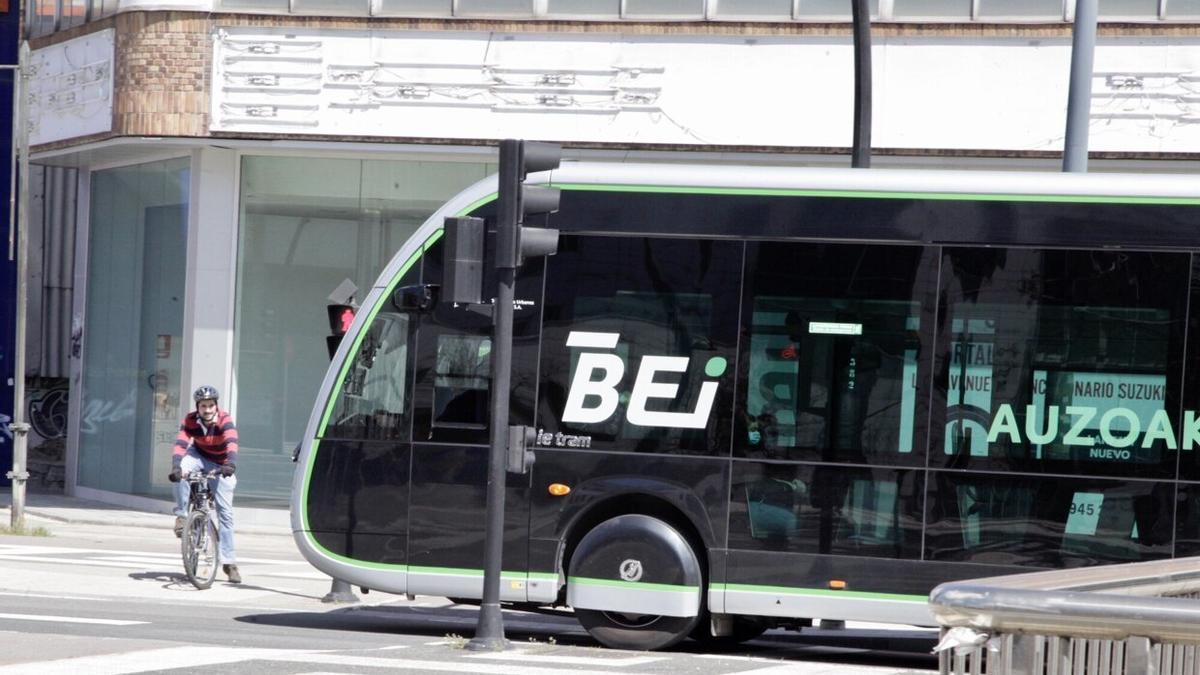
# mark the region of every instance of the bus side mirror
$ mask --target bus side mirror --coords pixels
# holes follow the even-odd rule
[[[400,312],[426,312],[431,310],[437,303],[439,292],[439,286],[432,284],[419,284],[398,288],[393,292],[392,303]]]

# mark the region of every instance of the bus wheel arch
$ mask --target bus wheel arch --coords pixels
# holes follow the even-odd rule
[[[587,528],[581,527],[564,563],[567,570],[567,599],[583,627],[599,642],[613,648],[643,650],[666,648],[688,637],[706,614],[705,593],[707,575],[705,550],[695,533],[668,512],[652,515],[640,512],[614,514]]]
[[[649,516],[669,524],[689,542],[699,559],[706,586],[708,575],[707,542],[694,518],[689,516],[683,508],[661,497],[643,493],[625,493],[615,495],[603,501],[598,502],[571,518],[562,529],[558,555],[559,569],[565,572],[569,570],[570,564],[579,544],[586,535],[602,523],[618,516],[634,514]]]

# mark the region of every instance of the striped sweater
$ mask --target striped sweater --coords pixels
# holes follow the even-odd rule
[[[232,417],[227,411],[218,410],[214,422],[206,427],[196,411],[187,414],[181,423],[173,451],[173,466],[178,468],[182,459],[190,446],[194,446],[202,457],[219,465],[236,464],[238,448],[238,433]]]

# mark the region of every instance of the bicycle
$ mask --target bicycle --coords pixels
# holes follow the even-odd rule
[[[219,475],[218,469],[209,472],[197,471],[190,472],[181,478],[188,483],[190,488],[188,510],[181,538],[181,546],[184,570],[189,580],[197,589],[204,590],[212,585],[219,567],[218,534],[216,523],[216,510],[215,495],[209,486],[209,481]]]

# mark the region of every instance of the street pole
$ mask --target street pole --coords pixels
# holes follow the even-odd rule
[[[1094,56],[1097,28],[1098,0],[1077,0],[1075,4],[1066,126],[1064,145],[1063,172],[1087,172],[1090,115]]]
[[[852,10],[854,61],[855,80],[854,85],[854,108],[852,154],[852,168],[869,168],[871,156],[872,98],[872,82],[870,16],[867,0],[851,0]]]
[[[508,432],[514,287],[517,258],[517,233],[520,204],[517,195],[503,187],[520,183],[522,162],[520,141],[503,140],[500,147],[499,182],[500,187],[497,206],[496,263],[498,278],[497,294],[493,306],[493,327],[490,435],[488,467],[483,591],[476,632],[465,648],[475,651],[489,650],[496,651],[507,649],[499,598],[502,561]]]
[[[24,404],[25,349],[28,289],[27,285],[28,177],[28,132],[24,91],[25,69],[29,56],[28,42],[22,42],[17,65],[4,67],[13,70],[13,141],[18,147],[18,194],[15,205],[10,204],[10,228],[13,222],[11,208],[16,207],[16,267],[17,283],[15,309],[14,374],[13,414],[10,426],[13,438],[13,451],[12,470],[5,475],[12,480],[11,529],[16,533],[25,529],[24,511],[27,479],[26,461],[29,424],[25,421]]]

